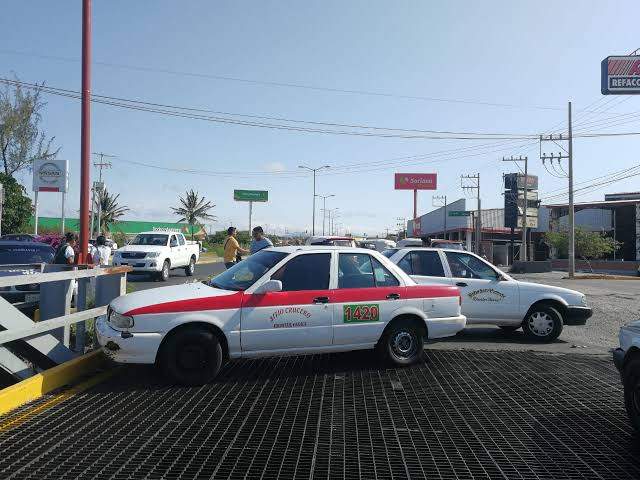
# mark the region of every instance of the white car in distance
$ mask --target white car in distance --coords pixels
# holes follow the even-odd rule
[[[171,270],[183,268],[187,276],[192,276],[195,271],[195,267],[200,255],[199,243],[187,241],[182,233],[167,231],[150,231],[138,234],[132,242],[114,252],[112,262],[113,266],[127,265],[133,268],[133,273],[149,273],[154,274],[163,281],[167,281]]]
[[[542,342],[550,342],[558,338],[562,331],[564,325],[584,325],[593,312],[587,305],[585,294],[564,288],[516,280],[479,256],[469,252],[458,250],[426,248],[406,248],[384,252],[387,257],[420,284],[441,284],[457,286],[462,292],[462,312],[467,318],[467,324],[489,324],[496,325],[507,331],[513,331],[521,327],[529,339]]]

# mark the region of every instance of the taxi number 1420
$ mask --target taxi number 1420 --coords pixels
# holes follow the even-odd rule
[[[352,305],[343,305],[343,319],[344,323],[364,322],[379,321],[379,304],[354,304]]]

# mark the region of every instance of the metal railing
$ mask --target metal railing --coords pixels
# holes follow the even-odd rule
[[[34,321],[5,299],[0,296],[0,368],[18,380],[26,378],[47,367],[38,366],[44,364],[59,364],[85,352],[85,326],[86,322],[106,313],[108,303],[114,298],[126,292],[126,274],[131,271],[131,267],[90,268],[75,267],[71,270],[0,277],[0,288],[23,285],[40,284],[40,321]],[[94,307],[89,304],[90,282],[95,278],[95,288]],[[70,348],[71,325],[75,325],[75,349]],[[75,310],[72,314],[72,299],[75,300]]]

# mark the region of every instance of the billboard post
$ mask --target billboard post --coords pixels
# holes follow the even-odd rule
[[[413,190],[413,219],[417,219],[417,190],[436,190],[437,186],[437,174],[433,173],[396,173],[394,177],[394,186],[395,190]]]
[[[249,233],[251,236],[252,226],[252,208],[253,202],[268,202],[268,191],[256,190],[234,190],[234,201],[244,201],[249,203]]]

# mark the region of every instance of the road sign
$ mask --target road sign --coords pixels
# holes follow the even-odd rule
[[[603,95],[616,94],[640,94],[640,56],[610,56],[601,61],[601,91]]]
[[[453,217],[467,217],[472,215],[472,212],[470,211],[449,211],[448,214],[448,216]]]
[[[260,202],[268,202],[268,191],[256,190],[234,190],[234,200],[237,201]]]
[[[410,190],[433,190],[437,189],[437,174],[433,173],[395,173],[395,189]]]

